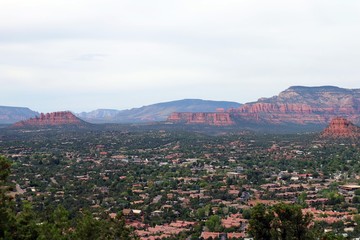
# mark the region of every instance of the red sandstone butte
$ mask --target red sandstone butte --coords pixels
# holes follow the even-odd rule
[[[355,126],[355,125],[346,119],[341,117],[337,117],[333,119],[332,120],[326,129],[321,133],[321,137],[328,138],[355,138],[360,137],[360,127]]]
[[[218,112],[204,113],[200,112],[196,113],[188,112],[174,112],[169,116],[167,120],[171,122],[177,123],[194,124],[203,124],[217,126],[227,126],[235,124],[233,120],[231,118],[229,113],[225,112]]]
[[[75,116],[75,115],[68,111],[63,111],[43,114],[45,113],[41,113],[39,117],[30,118],[30,119],[22,121],[16,123],[11,127],[30,127],[47,126],[51,126],[72,125],[80,125],[84,123],[84,122]]]

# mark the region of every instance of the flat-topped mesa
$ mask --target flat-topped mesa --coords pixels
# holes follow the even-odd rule
[[[11,126],[15,128],[20,127],[32,127],[49,126],[53,126],[74,125],[81,125],[85,124],[85,122],[76,117],[74,114],[69,111],[60,111],[62,112],[58,112],[46,113],[47,114],[41,113],[39,117],[30,118],[30,119],[18,122]]]
[[[167,119],[172,122],[195,123],[212,125],[253,124],[289,125],[325,125],[329,123],[329,120],[337,116],[344,116],[348,119],[356,124],[360,124],[360,89],[346,89],[330,86],[311,87],[295,86],[283,91],[276,96],[268,98],[261,98],[257,101],[244,104],[237,108],[227,109],[222,116],[217,112],[219,118],[224,119],[219,122],[210,121],[212,116],[208,113],[174,113]],[[206,118],[209,116],[210,120]]]
[[[358,123],[360,114],[360,89],[344,89],[330,86],[314,87],[307,87],[295,86],[282,91],[279,95],[268,98],[260,98],[257,102],[247,103],[236,109],[232,110],[231,114],[234,119],[240,119],[252,122],[261,122],[273,124],[281,124],[285,123],[300,124],[326,124],[333,118],[340,115],[345,116],[353,122]]]
[[[231,118],[229,113],[227,112],[214,112],[206,113],[198,112],[200,113],[184,112],[174,112],[168,117],[167,121],[175,123],[194,124],[212,125],[215,126],[229,126],[235,124],[233,120]]]
[[[337,117],[333,119],[332,120],[326,129],[321,133],[321,137],[326,138],[355,138],[360,137],[360,127],[355,126],[355,125],[346,119],[341,117]]]

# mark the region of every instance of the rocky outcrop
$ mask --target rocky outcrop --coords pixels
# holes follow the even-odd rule
[[[230,116],[230,113],[226,112],[201,113],[181,112],[175,112],[177,113],[173,113],[168,117],[168,121],[176,123],[195,124],[204,124],[216,126],[226,126],[235,124],[232,120]]]
[[[245,104],[239,108],[232,111],[233,116],[244,120],[277,124],[285,123],[302,124],[326,124],[333,118],[340,115],[345,116],[354,122],[358,122],[360,118],[360,89],[344,89],[330,86],[318,87],[292,87],[271,98],[263,98],[258,100],[257,102]]]
[[[37,127],[50,126],[64,126],[68,125],[77,126],[82,126],[86,124],[87,123],[83,121],[76,117],[75,115],[68,111],[63,111],[43,114],[45,113],[41,113],[40,116],[26,120],[18,122],[12,125],[12,128]]]
[[[346,119],[341,117],[338,117],[333,119],[325,130],[321,133],[321,137],[326,138],[356,138],[360,137],[360,127],[355,126],[355,125]]]
[[[232,115],[234,118],[252,122],[262,122],[276,124],[280,124],[285,122],[289,122],[301,124],[304,124],[308,122],[326,122],[325,118],[314,113],[314,109],[310,106],[306,104],[298,104],[292,103],[288,104],[266,103],[254,103],[252,104],[246,104],[242,107],[231,111]]]
[[[360,89],[345,89],[331,86],[315,87],[307,87],[295,86],[285,90],[278,95],[270,98],[260,98],[257,102],[247,103],[237,108],[227,110],[229,120],[228,122],[232,124],[236,123],[241,125],[252,124],[289,125],[325,125],[329,123],[332,118],[339,116],[343,116],[355,123],[360,123]],[[190,117],[189,114],[182,117],[182,120],[190,122],[191,119],[196,118],[197,114],[193,113]],[[172,122],[177,116],[171,116],[167,119]],[[204,124],[214,125],[212,123],[204,121]]]

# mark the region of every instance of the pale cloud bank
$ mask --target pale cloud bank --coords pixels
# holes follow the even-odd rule
[[[2,0],[0,4],[0,78],[1,88],[0,105],[27,106],[40,111],[70,110],[79,111],[106,108],[124,109],[164,101],[186,98],[198,98],[244,102],[253,101],[260,97],[269,97],[292,85],[334,85],[350,88],[359,88],[359,75],[358,60],[360,53],[360,1],[322,1],[318,0],[308,1],[231,0],[227,1],[198,0],[184,1],[155,0],[151,1],[140,0],[118,1],[106,0],[48,1]]]

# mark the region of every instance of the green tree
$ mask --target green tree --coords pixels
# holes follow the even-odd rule
[[[289,240],[294,239],[298,240],[311,239],[311,233],[309,229],[310,224],[312,220],[312,216],[308,212],[304,215],[301,210],[301,205],[292,205],[281,203],[273,207],[276,216],[273,220],[273,234],[275,237],[275,239]]]
[[[15,216],[13,211],[11,207],[11,199],[7,193],[8,192],[8,188],[6,180],[10,173],[10,170],[11,164],[5,157],[1,156],[0,157],[0,239],[5,239],[10,238],[10,234],[14,231],[15,220]]]
[[[220,231],[221,229],[221,219],[220,217],[216,215],[213,215],[209,217],[205,224],[205,225],[209,230],[210,231]]]
[[[40,240],[53,239],[60,239],[58,240],[68,239],[71,235],[71,231],[69,231],[70,227],[69,213],[64,207],[60,205],[54,211],[51,215],[49,221],[41,223],[40,226],[40,234],[38,239]]]
[[[320,239],[323,240],[343,240],[347,239],[345,237],[341,235],[336,235],[335,233],[329,232],[331,233],[327,233],[323,235]]]
[[[9,177],[11,164],[4,156],[0,156],[0,184],[2,184],[2,185],[6,182],[8,175]]]
[[[327,199],[328,197],[328,202],[330,205],[334,205],[339,204],[345,201],[344,196],[335,191],[331,191],[326,194]]]
[[[131,230],[131,229],[127,227],[125,223],[125,219],[122,214],[123,213],[118,213],[116,219],[111,222],[112,224],[113,234],[115,239],[124,240],[130,240],[137,239],[137,238]]]
[[[75,235],[75,239],[81,240],[94,239],[101,239],[101,235],[104,230],[103,226],[103,222],[101,220],[97,220],[93,218],[92,214],[90,212],[86,212],[77,220],[76,230],[74,234]]]
[[[273,211],[262,204],[258,204],[251,210],[249,224],[250,224],[249,229],[249,233],[257,240],[257,239],[270,240],[271,238],[272,222],[274,218],[274,213]]]
[[[292,240],[314,239],[312,232],[310,228],[310,224],[312,220],[312,216],[309,214],[303,214],[300,205],[291,205],[282,203],[278,203],[272,207],[266,207],[265,205],[261,204],[256,205],[251,211],[251,217],[249,223],[250,224],[249,231],[250,233],[255,239]]]
[[[125,223],[125,220],[120,213],[116,219],[111,220],[109,219],[95,219],[90,212],[86,212],[78,219],[77,224],[75,227],[75,232],[73,237],[72,235],[72,239],[80,240],[97,239],[105,239],[126,240],[133,240],[137,239],[132,230],[127,227]]]
[[[13,239],[26,240],[28,240],[37,239],[39,235],[38,226],[35,220],[36,218],[35,212],[33,211],[32,206],[29,202],[23,202],[23,206],[22,210],[16,217],[16,230],[13,234]]]
[[[307,203],[306,205],[306,200],[307,196],[306,192],[302,192],[301,195],[300,193],[297,199],[297,203],[301,205],[302,207],[306,207]]]

